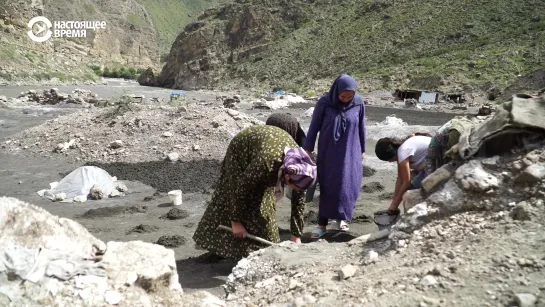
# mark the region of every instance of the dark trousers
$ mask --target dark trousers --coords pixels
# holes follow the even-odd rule
[[[320,215],[318,217],[318,224],[319,226],[323,226],[324,227],[328,225],[328,223],[329,219],[326,217],[324,217]]]

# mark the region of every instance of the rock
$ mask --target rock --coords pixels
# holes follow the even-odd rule
[[[515,295],[515,303],[516,303],[518,307],[533,307],[535,306],[537,302],[537,298],[532,294],[526,293],[518,293],[516,294]]]
[[[444,209],[448,212],[456,212],[462,209],[466,205],[464,192],[460,189],[453,179],[450,179],[445,185],[442,189],[434,193],[429,197],[428,196],[427,202],[435,204]]]
[[[193,151],[197,151],[200,150],[200,146],[198,145],[194,145],[193,147]]]
[[[347,279],[355,275],[359,269],[358,267],[351,265],[347,265],[343,267],[338,271],[339,278],[342,280]]]
[[[420,280],[420,284],[426,287],[428,287],[433,286],[437,284],[437,281],[435,277],[431,275],[426,275]]]
[[[308,306],[314,306],[314,305],[317,301],[317,299],[313,296],[309,294],[305,294],[305,295],[298,297],[293,301],[293,305],[297,307]]]
[[[519,184],[534,184],[545,178],[545,164],[533,164],[529,166],[524,170],[524,171],[515,178],[515,182]]]
[[[112,190],[112,191],[109,196],[109,197],[113,198],[120,197],[122,196],[121,192],[117,190]]]
[[[104,195],[103,191],[101,189],[98,185],[93,185],[91,189],[90,188],[90,193],[91,199],[96,200],[98,200],[103,199]]]
[[[108,277],[114,281],[114,285],[122,286],[126,283],[127,277],[129,272],[134,272],[138,277],[137,284],[148,292],[164,288],[182,291],[181,286],[178,281],[178,277],[175,260],[174,251],[155,244],[138,241],[131,241],[129,242],[108,242],[105,254],[103,255],[102,262],[108,264],[107,269]]]
[[[40,247],[51,251],[65,253],[78,257],[91,257],[106,250],[106,244],[92,236],[82,225],[72,220],[51,215],[50,213],[39,207],[31,205],[14,198],[0,197],[0,228],[2,231],[0,234],[0,242],[9,242],[27,248],[36,248]]]
[[[530,208],[529,205],[525,202],[521,202],[514,207],[510,213],[510,215],[513,220],[517,220],[526,221],[531,220]]]
[[[154,86],[156,81],[156,78],[153,70],[150,66],[150,68],[148,68],[137,78],[137,82],[141,85],[146,86]]]
[[[426,303],[427,306],[440,306],[441,302],[439,299],[431,298],[424,296],[423,295],[422,299],[424,303]]]
[[[105,293],[104,298],[105,302],[111,305],[115,305],[119,304],[122,300],[123,298],[119,292],[114,290],[110,290]]]
[[[170,132],[165,132],[161,135],[164,137],[171,137],[174,135]]]
[[[378,260],[379,258],[379,254],[376,252],[372,250],[370,251],[369,251],[368,255],[368,259],[370,262],[374,262]]]
[[[424,197],[423,197],[421,192],[418,188],[414,190],[408,190],[403,196],[403,200],[402,200],[404,211],[405,212],[406,212],[413,207],[418,204],[424,202]]]
[[[180,153],[172,152],[167,155],[167,159],[172,162],[174,162],[178,161],[180,155],[178,154]]]
[[[115,186],[118,191],[124,193],[128,192],[128,189],[126,185],[121,181],[117,181],[119,180],[115,181],[113,182],[115,182]]]
[[[116,140],[112,142],[109,145],[110,148],[115,149],[121,148],[123,146],[123,142],[120,140]]]
[[[478,160],[472,160],[458,168],[455,173],[456,178],[461,184],[462,188],[469,191],[478,192],[485,192],[491,189],[499,187],[499,180],[494,176],[485,171]]]
[[[73,202],[82,203],[87,201],[87,199],[88,195],[81,195],[77,196],[73,198]]]
[[[225,307],[227,306],[225,302],[212,294],[206,291],[196,291],[198,292],[193,292],[183,297],[183,306],[194,307]]]
[[[66,199],[66,193],[58,193],[60,194],[56,194],[55,197],[55,201],[62,201]]]
[[[434,172],[425,178],[422,183],[423,189],[426,193],[430,193],[436,189],[436,188],[445,183],[452,177],[454,173],[450,169],[449,165],[444,165],[439,168]]]

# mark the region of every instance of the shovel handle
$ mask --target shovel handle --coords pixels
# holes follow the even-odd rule
[[[278,245],[274,243],[256,236],[249,234],[247,234],[247,238],[251,239],[269,246],[273,246]],[[219,225],[218,228],[219,229],[224,229],[222,230],[228,231],[232,233],[232,228],[223,225]]]

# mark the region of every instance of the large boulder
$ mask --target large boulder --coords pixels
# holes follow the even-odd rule
[[[0,201],[0,285],[0,306],[7,306],[135,306],[223,306],[224,302],[204,291],[185,296],[178,280],[174,252],[159,245],[139,241],[123,242],[104,242],[94,237],[80,224],[72,220],[52,215],[43,209],[14,198],[2,197]]]
[[[154,86],[156,81],[156,78],[152,68],[148,68],[137,78],[137,82],[141,85],[146,86]]]

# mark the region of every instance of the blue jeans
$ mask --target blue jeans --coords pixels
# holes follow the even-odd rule
[[[410,190],[415,189],[421,189],[422,187],[422,182],[427,176],[428,175],[426,171],[424,170],[423,170],[419,172],[417,176],[415,176],[411,183],[411,185]]]

